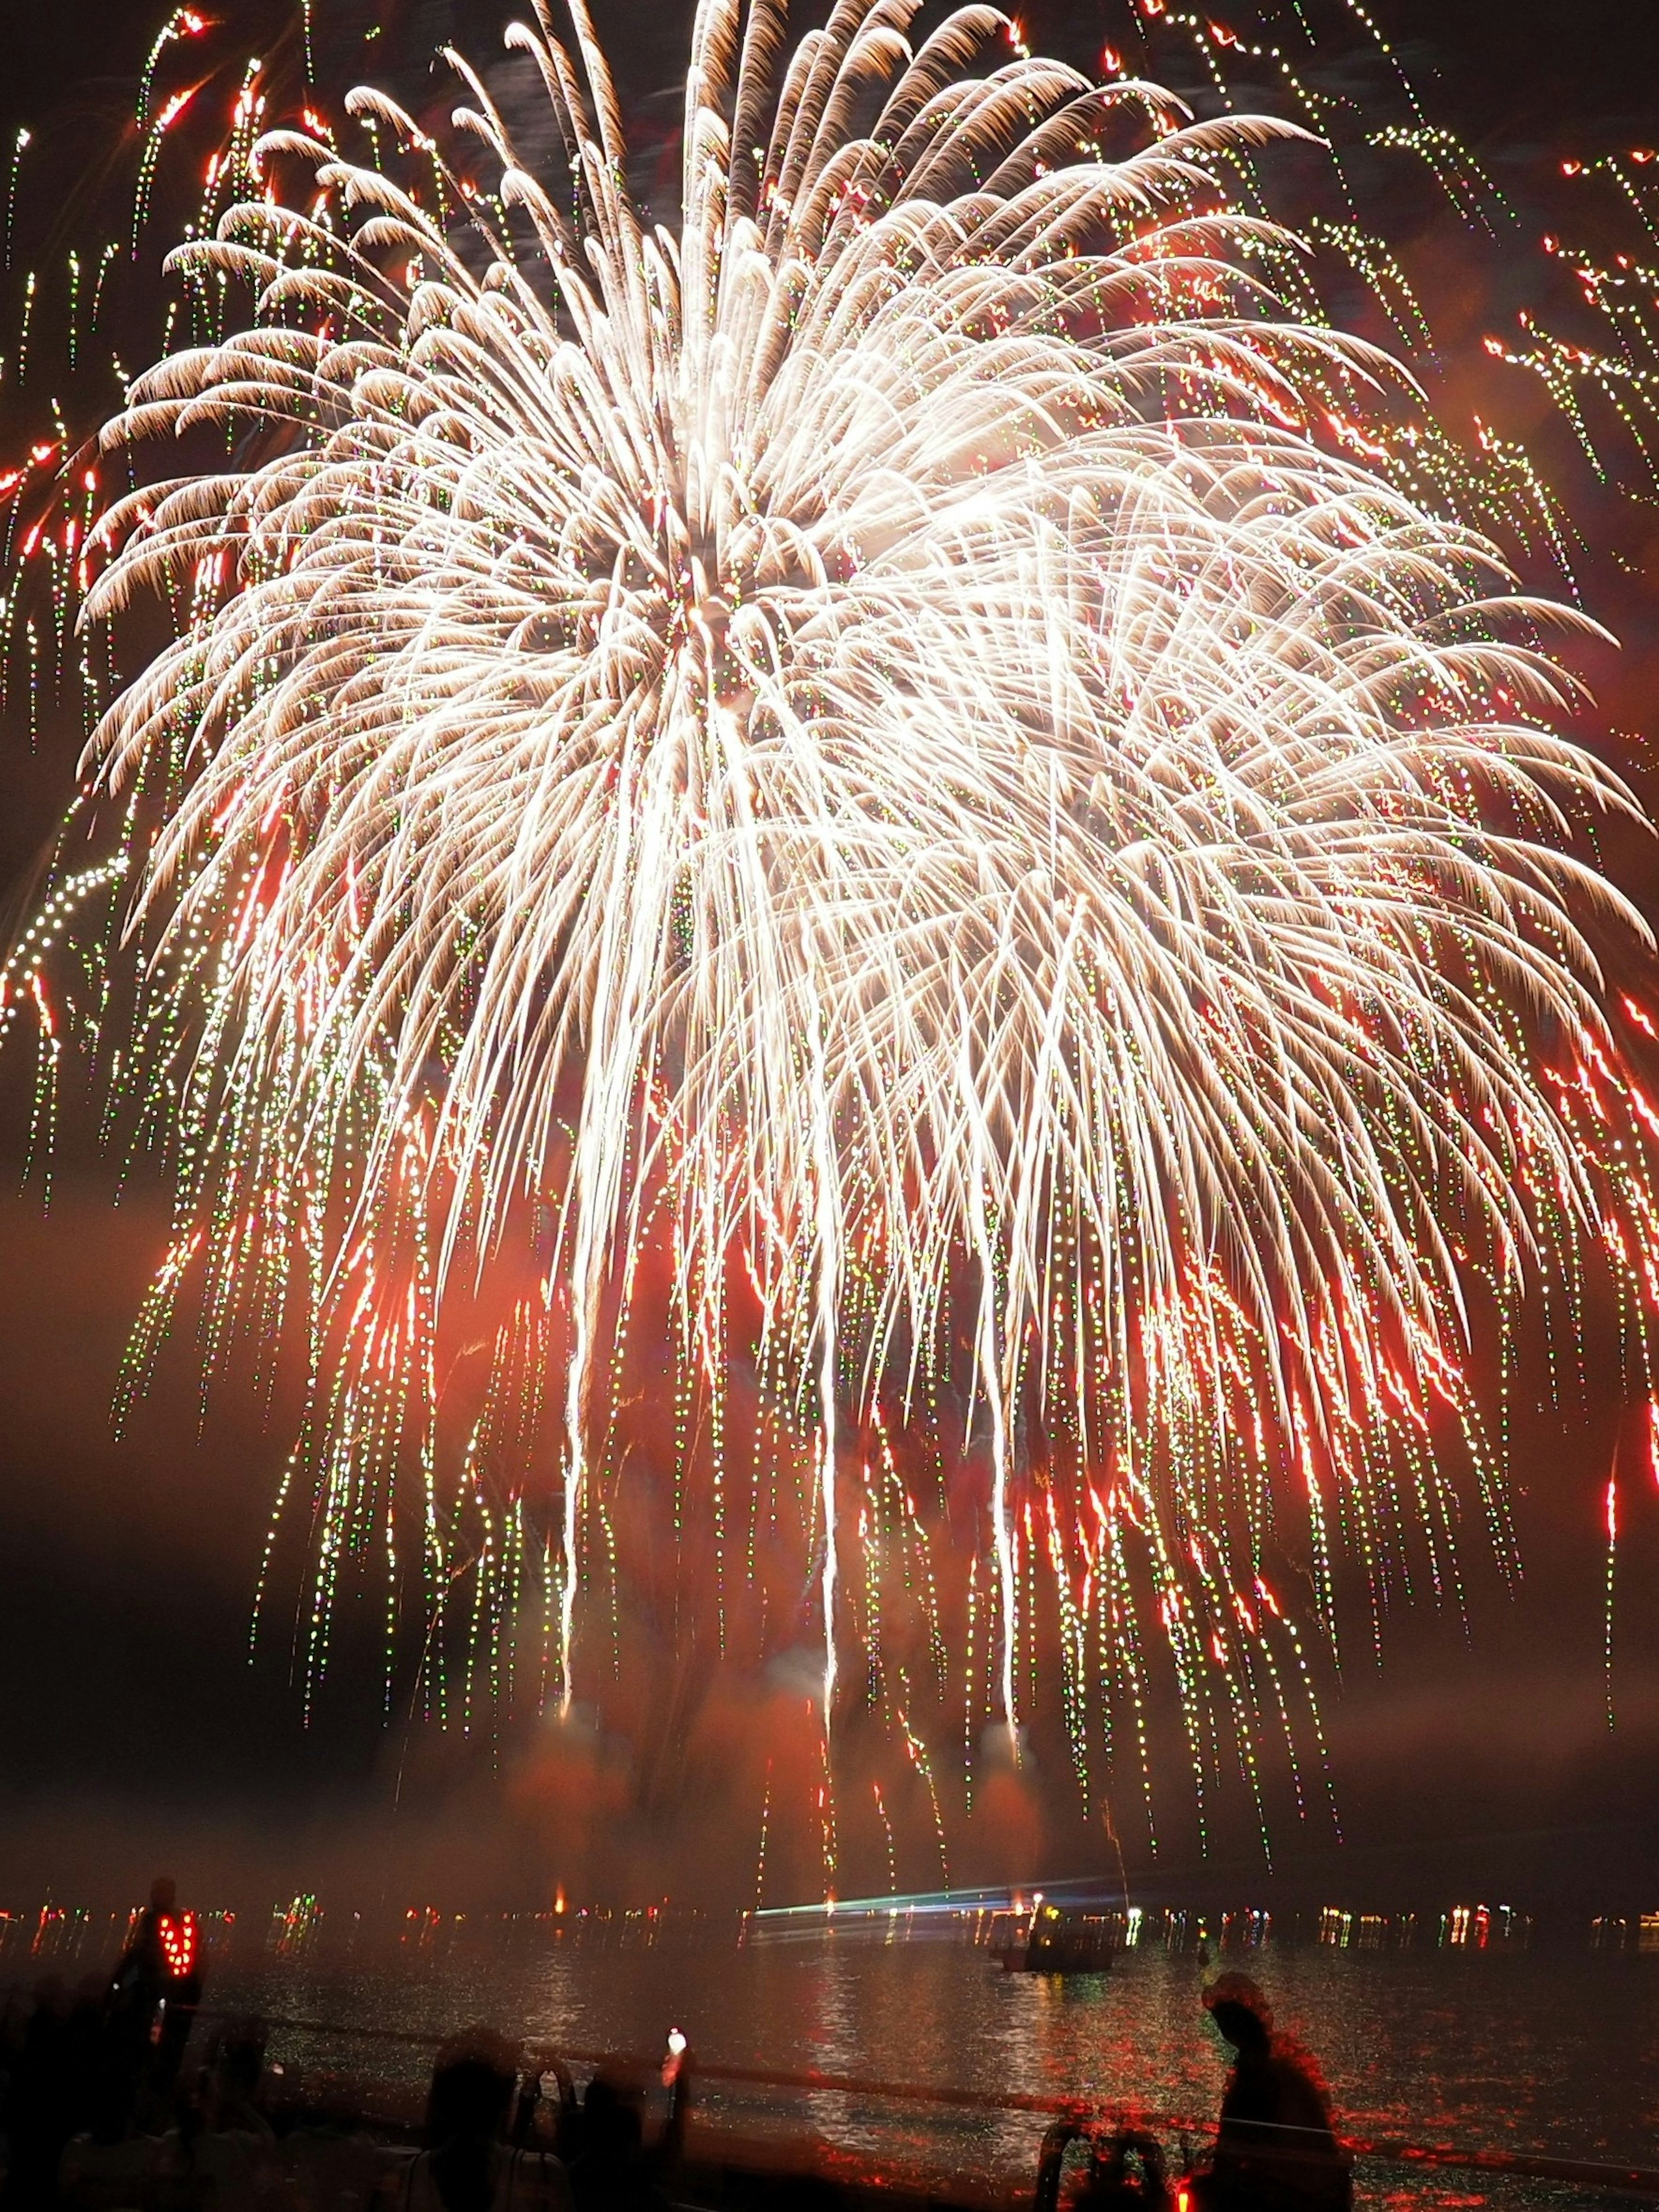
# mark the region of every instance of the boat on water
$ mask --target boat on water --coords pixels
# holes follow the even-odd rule
[[[1121,1941],[1121,1922],[1117,1915],[1073,1911],[1039,1900],[1028,1913],[998,1914],[995,1922],[1007,1922],[1006,1929],[993,1924],[988,1946],[1006,1972],[1052,1974],[1100,1974],[1109,1971]]]

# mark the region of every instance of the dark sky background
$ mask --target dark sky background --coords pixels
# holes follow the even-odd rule
[[[234,1372],[200,1413],[188,1341],[174,1346],[124,1439],[112,1437],[109,1407],[124,1341],[167,1231],[166,1194],[137,1170],[114,1206],[118,1161],[97,1148],[72,1074],[48,1212],[39,1176],[22,1188],[29,1069],[0,1064],[0,1906],[55,1893],[122,1899],[165,1857],[199,1891],[263,1904],[303,1886],[342,1894],[539,1901],[566,1850],[570,1794],[598,1790],[587,1773],[549,1811],[534,1741],[442,1741],[382,1716],[363,1638],[345,1638],[340,1670],[307,1725],[278,1634],[250,1665],[246,1637],[260,1547],[295,1411],[280,1393],[268,1419]],[[1522,1393],[1515,1468],[1526,1582],[1509,1595],[1471,1532],[1467,1620],[1424,1607],[1395,1621],[1381,1672],[1358,1646],[1323,1696],[1345,1843],[1323,1821],[1277,1837],[1283,1894],[1436,1904],[1471,1888],[1579,1908],[1659,1905],[1659,1490],[1641,1481],[1624,1391],[1598,1328],[1582,1404],[1558,1413]],[[1492,0],[1377,0],[1377,11],[1435,117],[1462,132],[1519,200],[1542,192],[1560,156],[1650,139],[1659,128],[1659,9],[1605,0],[1531,9]],[[126,0],[0,0],[0,149],[22,121],[40,134],[19,208],[19,238],[58,247],[109,183],[141,60],[165,9]],[[33,753],[15,714],[0,734],[0,877],[14,915],[73,781],[74,735],[48,726]],[[1642,728],[1659,638],[1647,587],[1591,559],[1587,596],[1625,636],[1626,653],[1590,665],[1610,725]],[[675,82],[690,10],[678,0],[594,0],[631,108],[655,115]],[[1415,266],[1456,349],[1500,312],[1503,276],[1425,222]],[[507,13],[483,0],[387,8],[381,52],[418,82],[407,51],[447,26],[478,54]],[[1208,1875],[1177,1820],[1160,1879],[1260,1895],[1267,1885],[1237,1808],[1223,1820]],[[1122,5],[1044,0],[1022,11],[1030,42],[1084,61],[1125,33]],[[1620,1559],[1613,1730],[1604,1717],[1602,1489],[1622,1431],[1629,1530]],[[1033,1872],[1097,1863],[1040,1807]],[[1636,842],[1612,855],[1628,889],[1659,913],[1659,866]],[[321,46],[357,44],[368,11],[317,0]],[[677,1831],[611,1864],[613,1881],[654,1882]],[[287,7],[252,5],[246,51],[290,20]],[[1536,400],[1516,381],[1493,404],[1534,424]]]

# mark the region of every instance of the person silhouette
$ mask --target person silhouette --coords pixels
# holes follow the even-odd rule
[[[644,2130],[645,2084],[627,2060],[616,2057],[602,2063],[586,2086],[576,2133],[580,2151],[570,2169],[574,2212],[667,2212],[672,2185],[683,2154],[689,2118],[693,2066],[684,2035],[672,2030],[660,2073],[661,2083],[672,2092],[668,2117],[653,2141],[647,2142]]]
[[[571,2170],[571,2185],[576,2212],[665,2212],[666,2201],[659,2191],[644,2139],[642,2090],[625,2065],[614,2061],[600,2068],[588,2082],[581,2106],[580,2152]]]
[[[170,2100],[201,1995],[204,1966],[201,1933],[194,1913],[178,1908],[176,1883],[165,1875],[153,1881],[148,1906],[139,1914],[112,1978],[108,2016],[110,2043],[135,2102],[148,2091],[149,2100],[164,2109]]]
[[[74,2075],[73,2013],[70,1996],[61,1977],[52,1973],[36,1984],[33,2005],[12,2059],[3,2121],[9,2148],[9,2160],[0,2200],[3,2212],[21,2212],[21,2208],[46,2207],[56,2203],[56,2169],[64,2145],[73,2133],[78,2084]]]
[[[445,2045],[438,2054],[430,2088],[427,2124],[428,2145],[407,2168],[399,2202],[406,2212],[570,2212],[570,2188],[563,2165],[556,2155],[507,2142],[517,2084],[518,2051],[495,2032],[479,2022]]]
[[[1261,1987],[1243,1972],[1225,1972],[1203,1990],[1203,2002],[1215,2030],[1235,2055],[1222,2100],[1217,2139],[1210,2166],[1194,2179],[1193,2193],[1200,2212],[1348,2212],[1352,2203],[1351,2161],[1334,2136],[1327,2095],[1311,2057],[1288,2038],[1273,2033],[1273,2014]]]

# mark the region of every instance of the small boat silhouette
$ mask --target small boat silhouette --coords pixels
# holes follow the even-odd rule
[[[1010,1914],[1006,1940],[998,1941],[1000,1931],[994,1929],[989,1947],[1006,1971],[1060,1974],[1108,1972],[1121,1939],[1121,1928],[1114,1916],[1067,1911],[1054,1904],[1039,1902],[1028,1916]]]

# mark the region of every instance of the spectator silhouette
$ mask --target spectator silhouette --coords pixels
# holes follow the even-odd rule
[[[112,1977],[108,2025],[112,2063],[124,2081],[130,2111],[148,2100],[166,2115],[199,2001],[204,1974],[200,1933],[194,1914],[178,1909],[176,1887],[171,1877],[158,1876],[152,1885],[149,1905],[140,1915]]]
[[[551,2148],[568,2166],[579,2151],[581,2114],[570,2069],[561,2056],[551,2049],[538,2046],[529,2051],[512,2123],[511,2141],[524,2148]],[[546,2083],[550,2077],[556,2087],[553,2097],[546,2094]]]
[[[612,2062],[601,2068],[589,2081],[582,2100],[580,2154],[572,2170],[571,2179],[577,2212],[660,2212],[662,2203],[644,2144],[642,2098],[640,2087],[624,2068]]]
[[[680,2162],[688,2119],[692,2068],[684,2038],[675,2034],[660,2078],[672,2093],[668,2118],[655,2143],[646,2144],[643,2087],[626,2060],[607,2060],[590,2081],[582,2102],[578,2137],[580,2150],[571,2168],[571,2183],[578,2212],[665,2212],[669,2200],[665,2185]]]
[[[1205,1989],[1203,2001],[1219,2035],[1236,2052],[1222,2100],[1218,2130],[1211,2166],[1194,2179],[1194,2192],[1202,2212],[1347,2212],[1352,2202],[1351,2164],[1334,2135],[1328,2100],[1311,2058],[1286,2038],[1273,2034],[1272,2012],[1259,1985],[1242,1973],[1229,1971]]]
[[[106,2212],[106,2208],[128,2207],[139,2203],[147,2194],[157,2148],[155,2136],[134,2136],[129,2124],[128,2084],[122,2075],[106,2063],[97,2077],[89,2129],[74,2136],[64,2149],[58,2173],[58,2200],[80,2212]]]
[[[162,2212],[248,2212],[256,2203],[274,2159],[275,2134],[252,2106],[263,2045],[256,2045],[250,2081],[246,2046],[240,2046],[232,2068],[242,2079],[228,2091],[223,2056],[176,2094],[174,2127],[155,2146],[148,2203]]]
[[[13,2062],[5,2121],[9,2155],[1,2204],[6,2212],[20,2212],[55,2203],[57,2170],[64,2146],[74,2133],[83,2093],[74,2066],[76,2043],[74,2012],[68,1990],[60,1976],[50,1975],[39,1982]]]
[[[428,2147],[408,2167],[399,2202],[407,2212],[570,2212],[570,2188],[562,2163],[550,2153],[511,2145],[503,2140],[513,2109],[517,2078],[516,2051],[493,2032],[477,2026],[447,2044],[438,2055],[428,2103]]]
[[[210,2049],[208,2079],[213,2125],[217,2131],[246,2134],[269,2142],[274,2135],[259,2102],[269,2031],[264,2020],[252,2017],[227,2021],[217,2032]]]
[[[665,2212],[669,2199],[663,2185],[675,2173],[685,2141],[693,2065],[684,2037],[674,2037],[660,2079],[673,2095],[663,2130],[654,2143],[646,2143],[644,2091],[625,2059],[608,2059],[588,2082],[580,2116],[580,2155],[571,2167],[571,2187],[579,2212]]]

